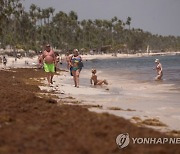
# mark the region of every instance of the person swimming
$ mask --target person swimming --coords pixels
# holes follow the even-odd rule
[[[98,80],[97,77],[96,73],[97,73],[96,69],[92,69],[91,73],[92,72],[91,80],[90,78],[90,83],[96,85],[102,85],[103,84],[108,85],[108,82],[105,80]]]
[[[155,68],[157,72],[157,76],[154,78],[157,80],[161,80],[163,75],[163,71],[162,66],[159,60],[160,59],[156,59],[155,61],[156,65],[156,68]]]

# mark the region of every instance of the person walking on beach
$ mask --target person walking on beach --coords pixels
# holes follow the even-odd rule
[[[108,85],[108,82],[105,80],[98,80],[97,78],[96,71],[97,73],[96,69],[92,69],[92,76],[90,80],[90,83],[96,85],[100,85],[104,84]]]
[[[4,55],[2,60],[4,67],[6,67],[7,61],[7,59]]]
[[[69,51],[68,51],[65,56],[66,56],[67,69],[70,71],[70,75],[73,76],[72,72],[71,59],[72,56],[71,56]]]
[[[161,80],[163,75],[163,71],[162,66],[159,60],[160,59],[156,59],[155,61],[156,65],[156,68],[155,68],[157,72],[157,75],[155,79],[157,80]]]
[[[70,61],[69,66],[72,67],[72,73],[74,81],[75,87],[79,88],[79,77],[82,67],[82,59],[80,55],[79,54],[78,50],[76,49],[73,50],[73,54],[70,58]]]
[[[38,67],[39,69],[43,68],[43,62],[42,55],[42,51],[40,51],[38,57]]]
[[[65,56],[67,65],[67,68],[69,71],[70,67],[70,57],[71,57],[69,52],[66,52]]]
[[[44,60],[44,69],[47,74],[48,85],[51,86],[49,85],[53,84],[53,81],[52,81],[55,70],[56,60],[55,54],[53,50],[52,51],[49,44],[47,44],[44,51],[42,55],[42,59]]]
[[[55,61],[56,64],[55,67],[55,71],[56,73],[57,69],[59,69],[59,64],[60,60],[59,53],[55,52],[56,61],[55,59],[56,63]]]

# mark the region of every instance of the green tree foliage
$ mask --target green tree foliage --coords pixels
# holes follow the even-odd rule
[[[139,29],[135,29],[131,27],[131,17],[128,17],[126,21],[124,22],[116,17],[114,17],[110,20],[104,20],[100,19],[92,20],[85,20],[79,21],[77,13],[73,11],[67,13],[60,11],[55,14],[55,9],[51,7],[44,9],[42,9],[34,4],[31,5],[28,12],[24,10],[21,0],[0,0],[0,47],[5,47],[9,45],[14,48],[22,48],[26,50],[30,49],[37,50],[41,48],[43,44],[48,43],[52,44],[54,48],[67,50],[72,48],[87,49],[96,49],[98,50],[108,48],[109,51],[122,51],[126,52],[128,51],[134,53],[138,51],[145,51],[147,46],[149,45],[151,50],[180,50],[180,37],[168,36],[154,35],[148,32],[144,32],[143,30]]]

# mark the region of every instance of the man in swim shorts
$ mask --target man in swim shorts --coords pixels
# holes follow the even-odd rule
[[[49,44],[47,44],[44,51],[42,55],[42,59],[44,60],[44,69],[47,74],[48,85],[51,86],[49,85],[53,84],[53,81],[52,81],[55,70],[56,60],[55,54],[53,50],[52,51]]]

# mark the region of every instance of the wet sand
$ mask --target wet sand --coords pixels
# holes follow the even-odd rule
[[[30,69],[13,69],[15,70],[4,71],[0,71],[1,75],[0,76],[0,101],[1,99],[0,108],[0,153],[6,154],[27,153],[27,154],[38,153],[60,153],[64,154],[68,153],[79,154],[90,153],[94,154],[127,153],[146,153],[180,153],[180,149],[179,145],[170,145],[166,144],[162,145],[140,145],[131,143],[124,149],[119,149],[114,141],[119,133],[128,133],[132,137],[172,137],[151,129],[138,127],[126,120],[106,113],[100,114],[88,111],[87,107],[80,106],[75,103],[72,105],[66,105],[69,103],[65,101],[57,101],[53,99],[52,93],[47,93],[45,91],[41,91],[38,87],[39,81],[32,79],[35,78],[44,78],[45,74],[42,70]],[[46,93],[46,97],[37,97],[41,93]]]
[[[108,80],[109,85],[99,86],[95,87],[91,86],[89,82],[90,70],[83,69],[80,78],[81,85],[78,89],[73,86],[73,80],[69,73],[70,72],[62,72],[58,75],[53,78],[55,82],[53,88],[47,88],[47,86],[39,86],[43,90],[52,90],[57,91],[57,96],[62,97],[61,93],[65,93],[64,97],[74,97],[78,101],[80,101],[81,105],[93,106],[88,110],[93,111],[100,113],[107,112],[114,115],[126,118],[134,122],[133,117],[139,117],[142,121],[144,120],[155,119],[159,121],[165,125],[157,128],[153,126],[153,128],[163,132],[170,132],[174,130],[178,131],[180,130],[180,126],[179,124],[180,120],[179,116],[180,110],[177,103],[179,99],[179,91],[170,89],[174,86],[170,84],[164,84],[153,82],[137,82],[129,79],[125,77],[118,82],[116,82],[118,79],[112,77],[108,77],[108,75],[104,76],[104,74],[100,73],[100,77]],[[146,125],[147,127],[152,126]]]

